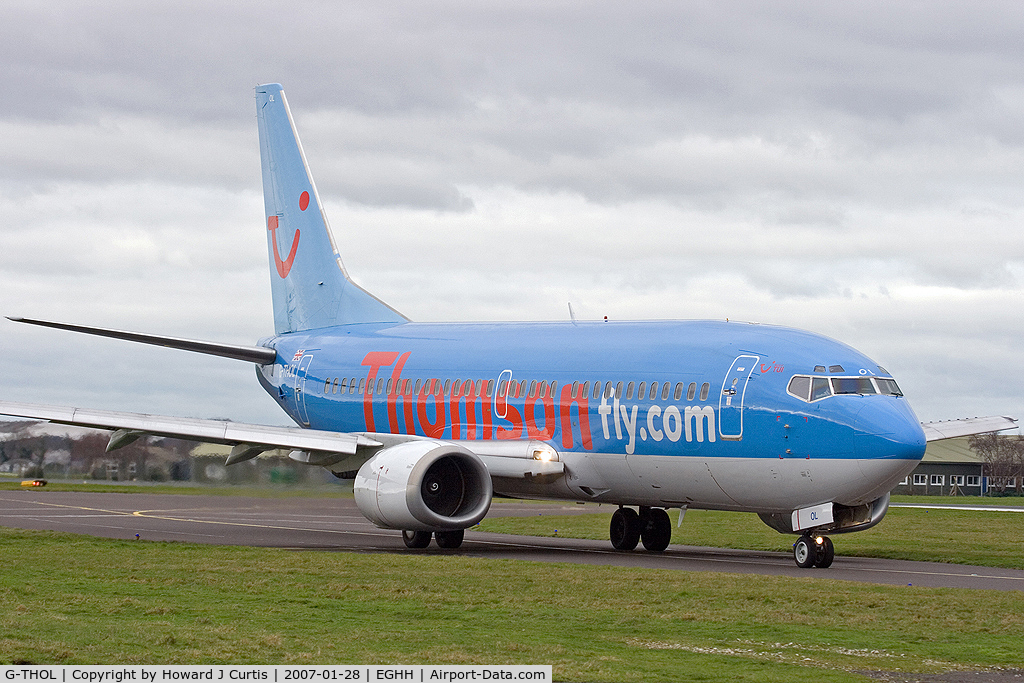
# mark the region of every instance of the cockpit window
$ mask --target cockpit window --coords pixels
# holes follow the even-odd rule
[[[886,394],[896,396],[903,396],[902,392],[899,388],[895,380],[887,378],[875,378],[875,382],[877,385],[880,394]]]
[[[812,378],[811,398],[809,400],[814,401],[827,397],[831,395],[831,389],[827,378],[817,377]]]
[[[873,384],[869,377],[835,377],[831,379],[834,394],[873,394],[877,393]]]
[[[826,377],[798,375],[792,377],[787,387],[787,393],[804,401],[813,402],[835,395],[884,395],[900,397],[904,396],[894,379],[888,378],[865,376],[843,377]]]
[[[811,378],[806,376],[794,376],[791,380],[788,387],[788,392],[793,395],[807,401],[808,399],[811,383]]]
[[[845,371],[842,365],[833,365],[829,367],[829,372],[832,373],[844,373]]]

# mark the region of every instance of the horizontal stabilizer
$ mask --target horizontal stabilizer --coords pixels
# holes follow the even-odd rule
[[[355,454],[358,447],[376,448],[382,444],[362,435],[287,427],[248,424],[222,420],[197,419],[122,412],[90,410],[67,407],[11,402],[0,402],[0,414],[31,419],[45,420],[53,423],[184,439],[235,446],[245,444],[236,453],[251,453],[257,449],[268,450],[277,448]]]
[[[1017,419],[1005,416],[990,416],[922,423],[922,427],[928,442],[952,438],[1009,430],[1017,427]]]
[[[257,346],[240,346],[125,331],[116,330],[63,323],[7,316],[12,321],[124,340],[160,346],[246,361],[262,365],[273,363],[277,355],[274,349]]]

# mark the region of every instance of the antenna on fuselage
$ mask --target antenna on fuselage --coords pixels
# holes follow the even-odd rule
[[[571,302],[568,302],[568,306],[570,317],[572,324],[576,325],[578,321],[576,316]]]

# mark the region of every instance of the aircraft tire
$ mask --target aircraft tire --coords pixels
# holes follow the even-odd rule
[[[419,549],[426,548],[431,541],[432,533],[428,531],[424,531],[402,530],[403,541],[408,548]]]
[[[434,532],[434,537],[437,544],[440,548],[451,549],[456,549],[462,546],[464,538],[464,529],[458,529],[456,530],[438,531]]]
[[[817,553],[814,566],[820,568],[827,568],[831,566],[834,560],[834,546],[829,537],[823,536],[823,542]]]
[[[794,559],[798,567],[803,568],[809,568],[815,565],[817,557],[817,551],[814,543],[810,537],[802,534],[793,546]]]
[[[642,527],[639,516],[636,511],[631,508],[619,508],[612,516],[610,524],[610,538],[614,549],[622,551],[630,551],[636,548],[640,540]]]
[[[649,508],[641,518],[642,527],[641,538],[644,548],[651,552],[663,552],[668,546],[671,539],[671,521],[667,512],[660,508]]]

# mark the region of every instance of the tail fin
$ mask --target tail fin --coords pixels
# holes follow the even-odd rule
[[[306,161],[281,84],[267,84],[256,87],[257,111],[270,262],[275,326],[278,334],[350,323],[405,322],[407,318],[359,287],[350,280],[341,260]]]

